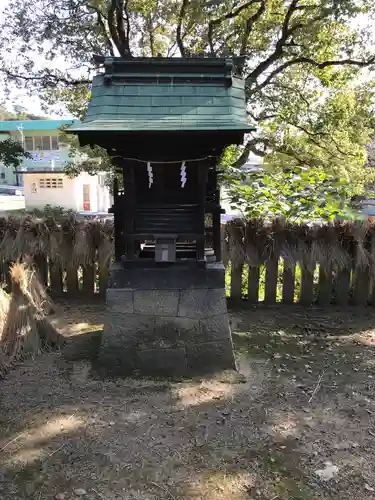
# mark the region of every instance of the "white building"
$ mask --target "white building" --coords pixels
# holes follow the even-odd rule
[[[73,120],[66,119],[64,120],[30,120],[0,121],[0,140],[10,138],[21,143],[30,156],[24,160],[17,173],[10,168],[0,164],[0,184],[9,185],[18,185],[24,187],[25,204],[26,209],[43,209],[46,205],[57,206],[69,210],[91,212],[108,212],[110,205],[110,195],[109,190],[104,181],[104,174],[92,175],[82,173],[74,178],[69,178],[64,172],[64,166],[70,159],[69,147],[59,140],[60,127],[72,124]]]
[[[92,176],[86,173],[81,173],[78,177],[70,178],[61,172],[32,171],[24,174],[24,186],[25,206],[26,210],[45,207],[46,205],[63,207],[66,210],[72,210],[78,212],[107,212],[110,205],[110,195],[108,187],[104,183],[105,178],[104,174],[100,174]]]

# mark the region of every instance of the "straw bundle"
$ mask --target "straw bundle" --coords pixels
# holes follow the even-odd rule
[[[108,267],[113,257],[114,253],[114,249],[113,240],[114,236],[113,231],[113,225],[112,221],[107,220],[98,226],[99,231],[98,238],[98,258],[99,268],[102,269]]]
[[[366,269],[375,277],[375,217],[365,221],[335,221],[331,223],[297,224],[288,223],[281,219],[276,219],[267,223],[259,219],[255,219],[247,221],[232,221],[226,225],[228,252],[234,267],[245,262],[252,266],[258,266],[264,263],[274,254],[280,255],[283,259],[286,266],[291,268],[298,264],[311,272],[318,263],[324,271],[340,271],[346,269],[350,269],[354,266],[362,270]]]
[[[52,305],[34,267],[28,262],[19,263],[13,265],[11,272],[12,286],[12,292],[10,296],[1,289],[0,296],[0,374],[4,374],[14,362],[27,356],[35,356],[44,350],[61,346],[63,342],[63,338],[52,326],[47,317]]]
[[[55,262],[60,266],[65,267],[73,263],[78,266],[91,265],[96,259],[100,248],[101,261],[109,262],[112,255],[113,221],[89,220],[81,220],[72,213],[57,217],[50,215],[43,218],[30,215],[18,217],[0,218],[0,260],[7,262],[15,262],[25,255],[31,256],[42,255]]]
[[[262,258],[261,254],[262,252],[263,246],[260,240],[260,228],[264,226],[264,221],[261,219],[255,219],[248,221],[245,228],[244,243],[244,250],[246,258],[247,263],[251,266],[258,266]]]
[[[244,224],[240,221],[235,221],[227,223],[227,230],[229,250],[229,255],[233,266],[237,267],[243,264],[245,259],[245,255],[243,242],[244,234]]]

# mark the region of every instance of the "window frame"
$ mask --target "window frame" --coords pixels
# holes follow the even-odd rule
[[[25,136],[24,139],[24,147],[26,151],[34,151],[34,138],[31,136]],[[27,145],[27,141],[30,141],[31,139],[31,150]]]
[[[26,151],[59,151],[59,136],[49,135],[44,135],[32,136],[24,135],[24,146]],[[49,145],[47,150],[44,147],[47,138],[48,138]],[[30,140],[31,140],[32,149],[29,148],[30,144]],[[37,143],[39,143],[39,147],[37,147]],[[27,146],[27,141],[29,143]]]
[[[39,189],[63,189],[64,187],[63,177],[42,177],[44,178],[39,178]]]

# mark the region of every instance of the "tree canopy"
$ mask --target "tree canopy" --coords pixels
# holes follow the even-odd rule
[[[351,216],[352,211],[347,202],[350,198],[350,187],[348,183],[327,173],[322,169],[312,169],[297,167],[284,169],[275,173],[266,170],[249,172],[246,176],[246,182],[237,183],[231,183],[229,191],[232,206],[237,212],[241,212],[245,218],[261,218],[282,216],[287,220],[293,222],[312,219],[330,220],[340,215]]]
[[[36,120],[47,119],[45,116],[37,115],[28,112],[28,110],[22,106],[18,105],[14,105],[13,108],[14,111],[8,111],[5,107],[0,105],[0,121],[5,121],[28,120]]]
[[[17,169],[25,158],[29,157],[29,153],[25,151],[20,143],[16,142],[9,138],[0,142],[0,163],[2,163],[7,167],[12,167],[13,169]]]
[[[251,152],[264,157],[266,163],[277,167],[286,165],[325,169],[336,175],[344,175],[359,186],[365,181],[362,169],[366,159],[365,147],[372,129],[373,84],[363,73],[364,68],[371,68],[375,60],[372,47],[370,18],[375,14],[375,6],[373,0],[28,0],[9,0],[0,25],[0,73],[7,89],[15,85],[27,88],[30,93],[37,92],[47,106],[61,101],[76,117],[83,114],[88,100],[92,75],[97,70],[91,55],[202,57],[233,56],[245,79],[249,120],[258,129],[248,136],[244,147],[232,150],[235,165],[242,164]]]

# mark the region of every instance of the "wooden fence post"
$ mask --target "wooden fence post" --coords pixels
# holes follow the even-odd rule
[[[304,306],[309,306],[313,303],[314,281],[314,276],[315,264],[313,264],[311,269],[309,269],[304,266],[301,267],[301,290],[299,303]]]
[[[69,295],[70,296],[74,296],[78,295],[79,291],[78,275],[78,271],[77,267],[73,264],[69,264],[67,267],[66,271],[67,291]]]
[[[249,265],[248,276],[248,302],[251,304],[257,304],[259,300],[259,291],[260,271],[260,265],[254,266]]]
[[[283,278],[282,301],[285,304],[289,305],[294,304],[295,278],[295,273],[296,265],[288,262],[289,261],[284,260]]]
[[[104,297],[106,296],[106,292],[108,285],[108,281],[109,265],[99,265],[99,292],[100,296]]]
[[[231,277],[230,296],[233,301],[240,301],[242,297],[242,282],[243,268],[243,264],[238,265],[234,267],[232,262],[231,273]]]
[[[324,268],[323,266],[320,266],[319,271],[318,295],[317,301],[320,306],[326,306],[331,303],[332,289],[332,271],[331,267]]]
[[[48,268],[47,259],[46,255],[42,254],[36,254],[33,259],[37,270],[38,271],[41,282],[46,286],[48,285]]]
[[[350,291],[351,273],[351,269],[349,267],[348,269],[344,269],[337,271],[335,283],[335,287],[336,303],[337,305],[344,306],[348,305],[349,301]]]
[[[353,298],[354,305],[367,306],[369,297],[370,275],[369,269],[361,269],[357,267],[354,271],[354,281]]]
[[[353,297],[353,301],[355,305],[366,306],[368,305],[369,294],[370,282],[370,268],[368,267],[363,268],[355,264],[354,272]],[[368,249],[368,244],[373,243],[366,240],[365,243],[367,251]],[[356,251],[358,253],[358,245]],[[369,251],[372,251],[371,247]]]
[[[88,296],[93,295],[95,290],[95,264],[93,263],[91,264],[87,264],[83,266],[83,293]]]
[[[52,294],[57,295],[62,295],[63,291],[63,276],[61,264],[55,261],[50,260],[49,263],[50,285],[50,289]]]
[[[279,254],[275,252],[272,252],[271,256],[266,262],[265,285],[265,293],[264,302],[267,304],[276,304],[277,293],[278,271]]]

